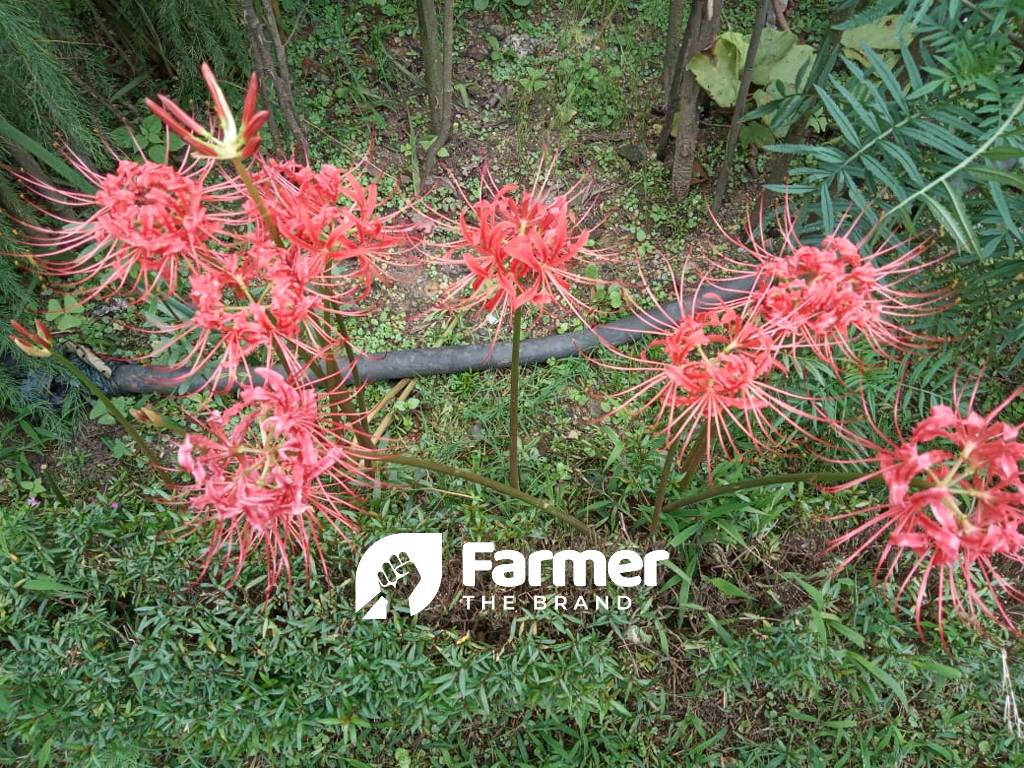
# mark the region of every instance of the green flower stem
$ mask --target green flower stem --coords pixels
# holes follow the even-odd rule
[[[272,219],[259,191],[254,182],[251,175],[240,158],[234,157],[231,161],[235,171],[243,183],[249,195],[268,229],[275,244],[279,247],[283,247],[283,241],[277,228]]]
[[[356,356],[347,332],[343,315],[337,314],[337,326],[343,342],[346,355],[349,365],[349,372],[352,378],[352,383],[356,396],[358,409],[363,415],[367,412],[363,390],[361,377],[356,362]],[[365,422],[361,417],[360,422],[360,426],[365,429],[366,427]]]
[[[682,444],[678,441],[667,451],[657,492],[655,504],[651,522],[650,535],[653,540],[659,528],[661,516],[664,509],[664,504],[668,481],[672,469]],[[698,466],[705,447],[705,440],[698,438],[693,441],[684,459],[682,470],[682,478],[678,485],[678,490],[685,490],[689,485]]]
[[[730,494],[738,491],[770,486],[802,482],[833,483],[844,483],[863,477],[863,473],[847,472],[808,472],[804,473],[770,475],[720,486],[712,486],[698,492],[689,495],[665,505],[663,512],[668,513],[710,499]]]
[[[144,454],[161,477],[166,479],[166,472],[160,465],[159,458],[130,421],[90,378],[74,364],[54,348],[52,352],[53,359],[70,373],[95,397],[103,403],[109,413],[118,423]]]
[[[650,528],[650,535],[653,540],[659,527],[669,477],[682,445],[682,440],[676,440],[670,445],[665,454],[662,470],[656,494],[653,513]],[[695,440],[694,446],[698,445]]]
[[[333,390],[329,398],[329,405],[333,417],[333,412],[336,407],[338,412],[354,425],[356,438],[360,445],[368,451],[374,450],[374,445],[365,422],[365,416],[358,414],[352,406],[350,401],[342,395],[335,397]],[[325,358],[328,378],[340,378],[340,373],[335,354],[333,350]]]
[[[510,391],[509,481],[513,488],[519,490],[520,484],[518,457],[518,412],[520,361],[520,351],[522,316],[522,307],[514,310],[513,319],[513,328]]]
[[[385,455],[377,458],[383,462],[398,465],[424,469],[430,472],[462,479],[524,502],[555,517],[561,521],[585,534],[594,541],[598,539],[597,532],[578,518],[555,507],[547,501],[523,492],[519,489],[468,470],[458,468],[426,459],[405,455]]]

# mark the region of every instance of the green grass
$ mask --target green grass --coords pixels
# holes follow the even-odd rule
[[[0,525],[0,631],[6,639],[0,650],[0,762],[63,765],[483,765],[1010,765],[1024,759],[1002,723],[1000,641],[951,626],[948,655],[936,641],[921,645],[906,614],[893,615],[882,589],[870,587],[870,573],[852,571],[832,579],[816,556],[831,529],[819,519],[863,500],[848,495],[832,499],[809,487],[753,491],[735,502],[715,501],[666,520],[677,572],[662,589],[638,593],[631,612],[504,615],[463,609],[453,593],[418,617],[363,623],[352,608],[354,551],[389,531],[442,530],[450,557],[461,539],[486,538],[514,548],[572,546],[566,531],[530,508],[502,501],[461,482],[439,481],[444,494],[429,490],[428,478],[395,469],[388,489],[371,501],[354,549],[334,538],[327,540],[335,587],[296,585],[263,604],[261,567],[255,562],[231,590],[215,576],[193,584],[204,541],[181,528],[181,511],[161,502],[134,455],[122,459],[112,477],[88,477],[88,457],[70,454],[60,478],[71,504],[60,508],[44,493],[41,507],[25,506],[26,491],[8,492]],[[617,380],[581,360],[568,360],[528,370],[523,379],[526,489],[555,499],[616,539],[619,517],[638,534],[658,468],[654,442],[626,416],[591,425]],[[506,372],[421,380],[416,391],[419,406],[396,419],[394,436],[416,435],[416,452],[502,476]],[[753,469],[723,463],[719,475],[773,468],[757,459]],[[626,443],[616,460],[607,461],[620,440]]]

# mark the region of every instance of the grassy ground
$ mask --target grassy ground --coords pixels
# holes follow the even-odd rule
[[[666,519],[663,537],[673,552],[674,572],[661,588],[638,592],[631,612],[496,612],[465,609],[452,585],[419,617],[362,623],[353,609],[352,573],[362,546],[392,531],[443,531],[449,558],[462,539],[484,538],[520,550],[579,546],[568,530],[536,512],[466,485],[395,470],[368,508],[355,541],[326,540],[334,588],[297,582],[265,604],[258,563],[230,590],[217,575],[194,581],[203,544],[182,527],[184,518],[113,428],[91,423],[84,437],[53,457],[65,501],[7,471],[0,528],[0,763],[13,765],[184,766],[439,765],[1024,766],[1024,754],[1003,725],[1000,652],[1006,641],[949,625],[948,649],[918,638],[906,611],[892,612],[885,589],[872,586],[870,569],[831,573],[835,560],[819,553],[841,525],[825,519],[870,502],[863,494],[826,495],[811,487],[789,486],[706,503]],[[588,199],[601,223],[594,242],[610,253],[601,273],[629,279],[639,262],[663,286],[660,252],[706,264],[715,253],[701,185],[684,203],[672,203],[661,164],[625,159],[626,147],[649,147],[658,125],[661,3],[498,4],[459,15],[457,79],[467,90],[446,167],[459,184],[470,185],[485,160],[500,178],[528,179],[544,148],[560,151],[559,184],[592,178]],[[318,161],[345,163],[363,155],[371,127],[376,136],[371,162],[393,174],[395,201],[404,201],[417,174],[411,149],[427,136],[415,90],[414,18],[393,2],[342,4],[316,0],[286,8],[296,27],[291,48]],[[627,379],[578,358],[539,366],[523,375],[524,490],[548,497],[598,528],[608,543],[642,547],[659,468],[658,439],[634,413],[608,415]],[[505,470],[507,372],[421,379],[387,432],[394,445],[501,478]],[[367,351],[469,341],[490,335],[425,312],[444,274],[412,273],[392,289],[381,312],[359,330]],[[766,457],[748,447],[740,461],[719,463],[717,479],[805,468],[806,456]],[[721,153],[720,116],[711,113],[700,160],[713,173]],[[800,2],[791,13],[795,29],[811,38],[823,7]],[[728,220],[741,212],[754,178],[741,159]],[[449,177],[440,176],[428,201],[441,210],[457,201]],[[570,329],[572,317],[534,323],[532,333]],[[753,3],[731,8],[728,24],[745,28]],[[524,35],[532,51],[522,58],[510,50],[509,35]],[[610,317],[618,309],[615,295],[589,297]]]

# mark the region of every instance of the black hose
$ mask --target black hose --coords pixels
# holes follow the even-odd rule
[[[363,381],[383,381],[424,376],[507,368],[511,363],[511,342],[394,351],[361,356],[356,363]],[[648,323],[640,316],[630,315],[587,330],[522,341],[520,353],[520,364],[537,364],[553,358],[564,358],[580,354],[602,345],[618,346],[636,340],[649,333]],[[184,381],[179,372],[140,365],[108,362],[112,372],[103,385],[108,395],[119,395],[199,391],[208,380],[200,374]],[[684,298],[682,303],[690,313],[711,307],[722,299],[736,299],[749,290],[751,282],[750,278],[739,278],[722,282],[714,286],[706,284]],[[648,311],[648,315],[669,320],[679,319],[680,303],[674,301]]]

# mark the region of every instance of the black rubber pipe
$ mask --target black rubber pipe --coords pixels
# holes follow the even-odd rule
[[[511,342],[480,344],[395,351],[361,356],[356,363],[363,381],[379,381],[505,368],[511,365]],[[639,339],[649,332],[647,324],[642,317],[630,315],[591,329],[522,341],[520,356],[521,364],[537,364],[553,358],[564,358],[580,354],[605,344],[617,346]],[[204,376],[194,376],[183,385],[181,374],[176,371],[132,364],[108,363],[112,371],[104,385],[107,394],[118,395],[198,391],[208,382]],[[682,304],[689,314],[709,307],[722,299],[736,299],[749,291],[751,281],[748,277],[719,282],[716,286],[705,285],[685,297]],[[647,311],[651,316],[674,320],[680,317],[680,303],[674,301]]]

